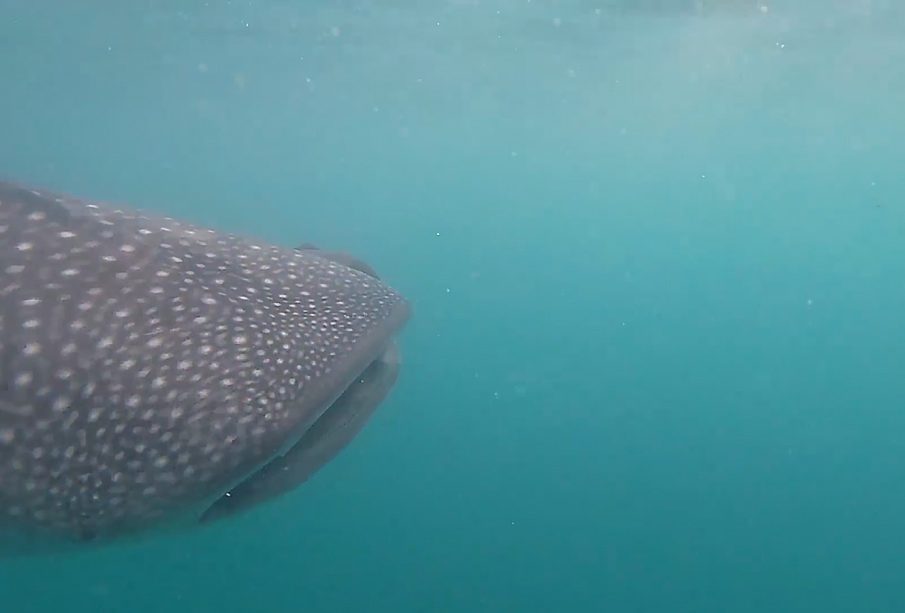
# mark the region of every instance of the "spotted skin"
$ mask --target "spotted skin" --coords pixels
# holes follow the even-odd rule
[[[409,316],[405,298],[376,278],[310,252],[274,247],[169,219],[0,182],[0,533],[32,533],[66,539],[112,538],[184,516],[195,517],[238,482],[296,443],[321,414],[381,353]]]

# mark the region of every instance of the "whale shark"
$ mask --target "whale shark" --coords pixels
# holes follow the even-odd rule
[[[411,315],[410,303],[363,262],[341,252],[322,251],[311,245],[283,247],[114,203],[90,200],[10,182],[0,182],[0,551],[6,543],[99,543],[164,529],[182,529],[243,512],[299,486],[351,442],[396,382],[400,363],[396,339]]]

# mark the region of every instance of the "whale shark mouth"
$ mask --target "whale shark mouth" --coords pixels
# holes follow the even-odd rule
[[[270,461],[219,498],[202,514],[200,522],[207,523],[245,512],[258,505],[285,495],[304,483],[333,459],[360,433],[397,381],[401,362],[400,352],[395,342],[390,342],[380,357],[372,362],[368,367],[318,419],[286,453]]]

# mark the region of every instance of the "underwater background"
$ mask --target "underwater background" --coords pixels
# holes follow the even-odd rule
[[[0,612],[472,611],[765,612],[905,611],[905,198],[905,5],[894,0],[637,0],[242,0],[0,1],[0,175],[84,197],[119,201],[290,246],[306,241],[360,256],[412,301],[415,315],[402,336],[403,368],[398,386],[352,445],[299,490],[248,515],[192,533],[50,557],[0,559]]]

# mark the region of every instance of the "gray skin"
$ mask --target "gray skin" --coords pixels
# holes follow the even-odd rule
[[[310,249],[285,249],[166,218],[0,182],[0,550],[54,549],[67,543],[103,542],[160,529],[178,529],[197,524],[206,511],[270,463],[296,448],[308,431],[351,386],[383,379],[368,369],[392,359],[392,340],[410,316],[406,299],[377,278]],[[368,415],[374,402],[357,403]]]
[[[385,399],[397,380],[401,361],[397,343],[391,342],[383,354],[360,375],[285,455],[276,458],[215,502],[202,516],[202,522],[206,523],[243,513],[260,504],[288,493],[306,481],[344,449],[364,427],[377,408]],[[344,252],[322,251],[308,243],[296,247],[379,278],[372,267]]]

